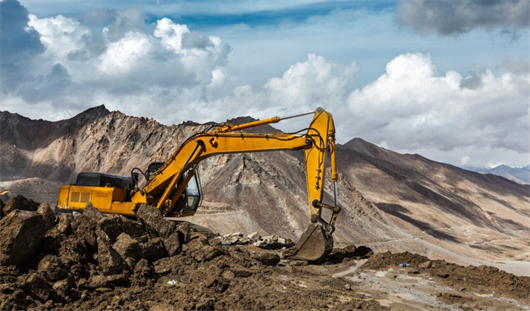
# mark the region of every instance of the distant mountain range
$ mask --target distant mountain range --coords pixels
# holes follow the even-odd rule
[[[512,167],[505,165],[500,165],[493,168],[462,167],[469,170],[485,174],[491,174],[504,177],[505,178],[521,184],[530,184],[530,165],[523,167]]]

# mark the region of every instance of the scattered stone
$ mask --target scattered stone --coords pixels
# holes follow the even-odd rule
[[[432,264],[432,262],[431,261],[427,261],[425,262],[424,262],[418,265],[419,268],[427,269],[431,268]]]
[[[255,242],[261,238],[259,234],[256,232],[252,232],[254,233],[249,234],[247,237],[253,241],[254,242]]]
[[[225,246],[238,245],[247,245],[252,244],[257,247],[274,250],[290,247],[294,246],[294,244],[290,239],[282,238],[278,236],[267,236],[262,238],[257,232],[252,233],[247,236],[243,236],[240,232],[235,232],[237,233],[224,235],[223,237],[220,237],[221,244]]]
[[[291,267],[308,265],[307,261],[284,261],[282,267],[277,267],[280,261],[279,254],[251,245],[260,242],[264,246],[288,244],[288,240],[279,236],[261,237],[256,233],[248,235],[237,234],[218,237],[184,223],[175,224],[162,218],[158,210],[146,207],[136,221],[116,216],[107,216],[88,206],[85,213],[74,218],[61,215],[45,235],[56,243],[55,249],[42,245],[21,267],[0,265],[0,309],[136,309],[149,310],[168,309],[229,310],[301,309],[385,309],[374,300],[356,293],[344,278],[334,278],[328,282],[318,269],[296,269]],[[440,261],[433,261],[430,269],[426,257],[408,253],[375,255],[367,248],[351,246],[335,250],[325,261],[314,263],[324,265],[343,262],[366,257],[370,258],[359,269],[387,269],[405,262],[411,266],[405,269],[410,273],[427,273],[434,276],[440,274],[447,277],[438,281],[465,294],[478,283],[487,295],[494,284],[501,294],[510,297],[526,297],[529,287],[528,278],[515,276],[491,267],[463,267]],[[48,206],[43,204],[33,212],[16,210],[0,220],[2,224],[15,215],[25,214],[39,217],[43,226],[49,226],[52,218]],[[303,283],[292,283],[292,277],[307,281],[314,277],[322,284],[322,294],[315,297],[314,293],[301,290]],[[457,295],[446,298],[461,304],[466,297]],[[236,237],[235,245],[224,247],[222,241]],[[84,228],[95,238],[95,248],[90,245],[90,235],[81,233]],[[321,299],[342,294],[347,300]],[[0,233],[4,234],[9,227],[1,226]],[[331,269],[347,267],[343,264]],[[172,249],[168,242],[175,242]],[[171,253],[167,249],[179,250]],[[154,223],[161,220],[165,223]]]

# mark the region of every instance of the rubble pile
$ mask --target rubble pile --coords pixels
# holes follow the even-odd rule
[[[345,289],[346,280],[336,280],[329,288],[309,290],[298,286],[294,280],[294,272],[277,267],[280,257],[277,252],[262,249],[252,245],[243,246],[233,245],[227,248],[223,238],[209,236],[194,229],[187,222],[177,223],[165,220],[157,209],[148,205],[140,205],[135,220],[116,215],[104,215],[89,204],[81,215],[61,214],[57,217],[47,204],[35,204],[18,198],[5,204],[11,209],[0,221],[0,310],[15,310],[32,308],[45,309],[104,309],[130,308],[160,310],[184,309],[188,310],[241,309],[263,310],[270,309],[321,309],[326,308],[347,309],[353,299],[362,308],[380,309],[380,305],[372,300],[362,300],[359,295],[352,292],[348,294],[350,298],[336,298],[345,295],[336,289]],[[279,237],[263,238],[252,235],[251,241],[286,246],[292,243]],[[239,240],[243,240],[243,235],[237,235]]]
[[[274,250],[285,249],[294,246],[295,244],[293,241],[287,238],[280,237],[279,235],[274,235],[262,237],[256,232],[250,234],[246,236],[239,232],[231,234],[227,234],[221,237],[217,237],[220,239],[222,245],[226,246],[235,245],[253,245],[260,248],[265,249]]]

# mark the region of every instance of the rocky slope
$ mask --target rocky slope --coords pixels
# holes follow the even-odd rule
[[[474,173],[446,164],[434,162],[417,155],[403,155],[381,148],[359,139],[355,139],[337,148],[340,175],[339,186],[340,193],[339,202],[344,208],[337,221],[336,242],[346,244],[368,245],[375,250],[411,251],[460,263],[505,262],[510,264],[496,263],[503,269],[529,275],[530,246],[526,242],[530,236],[530,186],[517,184],[497,176]],[[72,182],[79,171],[98,171],[127,175],[133,167],[145,168],[151,161],[163,161],[183,141],[194,133],[207,129],[211,124],[197,124],[189,122],[178,125],[164,126],[151,119],[127,116],[119,112],[111,112],[101,106],[87,110],[71,119],[55,122],[28,119],[19,115],[6,112],[0,112],[0,177],[4,182],[0,186],[7,187],[15,180],[21,185],[23,179],[34,178],[63,183]],[[278,233],[294,240],[302,233],[308,221],[303,158],[302,152],[263,153],[223,155],[201,162],[200,171],[204,194],[203,206],[191,220],[223,234],[239,231],[248,233],[256,231],[263,235]],[[32,182],[27,182],[25,196],[30,196]],[[331,194],[331,184],[326,184],[327,193]],[[248,120],[241,118],[231,121],[236,123]],[[268,126],[257,130],[274,130]]]

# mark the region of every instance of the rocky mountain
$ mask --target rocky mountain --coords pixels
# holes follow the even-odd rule
[[[465,168],[466,169],[486,174],[492,174],[497,175],[521,184],[530,184],[530,165],[523,167],[512,167],[505,165],[499,165],[493,168],[477,168],[473,167]]]
[[[339,173],[339,204],[344,208],[337,221],[335,240],[338,244],[352,243],[371,247],[375,250],[410,251],[459,263],[494,262],[503,269],[511,271],[524,269],[530,276],[530,246],[527,242],[530,237],[530,185],[522,185],[498,176],[481,174],[430,160],[418,155],[401,155],[356,138],[343,145],[337,145]],[[7,112],[0,112],[0,186],[30,197],[32,192],[45,192],[42,185],[49,185],[49,198],[55,198],[60,184],[72,182],[79,171],[97,171],[126,175],[135,167],[146,168],[151,161],[163,161],[189,136],[208,129],[212,124],[198,124],[189,121],[178,125],[165,126],[151,119],[132,117],[116,111],[112,112],[101,106],[88,110],[70,119],[56,122],[33,120]],[[199,169],[205,199],[198,213],[189,220],[211,228],[220,233],[249,232],[258,231],[261,235],[278,234],[295,239],[305,230],[309,219],[306,198],[303,152],[283,151],[262,153],[221,155],[201,162]],[[331,201],[332,188],[330,182],[326,186],[326,199]],[[239,118],[229,121],[235,123],[247,122],[250,118]],[[269,126],[255,129],[261,131],[277,131]]]

